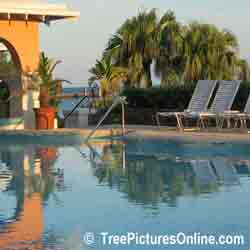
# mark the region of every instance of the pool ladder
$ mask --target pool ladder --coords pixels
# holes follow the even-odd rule
[[[97,125],[90,133],[87,137],[86,140],[86,142],[88,142],[90,138],[94,135],[97,130],[102,124],[104,121],[115,107],[119,105],[123,106],[122,107],[122,135],[125,135],[125,111],[126,97],[120,96],[119,96],[114,99],[113,103],[104,115],[100,120]]]

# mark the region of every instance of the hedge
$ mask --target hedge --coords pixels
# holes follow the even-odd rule
[[[129,108],[150,108],[156,110],[183,110],[187,107],[192,95],[195,88],[195,84],[193,83],[182,85],[178,85],[165,88],[155,87],[148,89],[128,88],[123,91],[122,95],[126,96]],[[243,111],[248,97],[250,93],[250,82],[242,82],[239,90],[237,94],[232,109]]]

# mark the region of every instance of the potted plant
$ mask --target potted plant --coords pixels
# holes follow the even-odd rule
[[[55,60],[52,58],[48,58],[42,51],[40,58],[38,69],[35,75],[35,81],[38,85],[40,90],[39,98],[40,104],[40,108],[35,108],[36,120],[36,129],[54,129],[54,122],[57,110],[57,107],[59,103],[55,97],[62,92],[62,82],[66,82],[70,83],[69,81],[62,79],[54,78],[53,75],[55,69],[57,65],[61,63],[61,61]]]

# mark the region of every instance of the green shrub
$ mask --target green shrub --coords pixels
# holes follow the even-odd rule
[[[96,109],[97,110],[106,110],[111,106],[113,101],[112,98],[107,98],[103,99],[94,99],[92,103],[92,108]]]
[[[126,96],[129,108],[142,108],[165,109],[183,109],[187,106],[190,99],[192,95],[195,85],[193,84],[187,84],[185,85],[178,85],[165,88],[156,87],[148,89],[140,89],[130,88],[123,91],[122,95]]]
[[[128,88],[123,91],[122,95],[126,96],[129,108],[149,108],[157,110],[163,109],[170,110],[183,110],[187,107],[192,95],[195,88],[195,83],[189,83],[184,85],[179,85],[167,87],[165,88],[155,87],[148,89]],[[250,82],[242,82],[238,93],[237,94],[232,108],[236,110],[243,110],[245,106],[248,97],[250,93]]]

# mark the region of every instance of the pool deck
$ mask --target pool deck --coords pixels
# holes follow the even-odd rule
[[[241,141],[250,142],[250,134],[248,131],[232,130],[224,130],[219,132],[213,130],[207,131],[191,130],[183,132],[179,132],[172,128],[151,126],[127,126],[125,138],[136,138],[165,139],[169,139],[189,141],[224,141]],[[0,136],[6,135],[13,136],[30,136],[34,137],[39,136],[39,137],[43,136],[76,136],[87,137],[93,128],[89,127],[84,129],[67,129],[45,130],[14,130],[0,130]],[[104,126],[97,130],[93,137],[93,139],[108,137],[115,137],[120,136],[122,131],[120,126]]]

